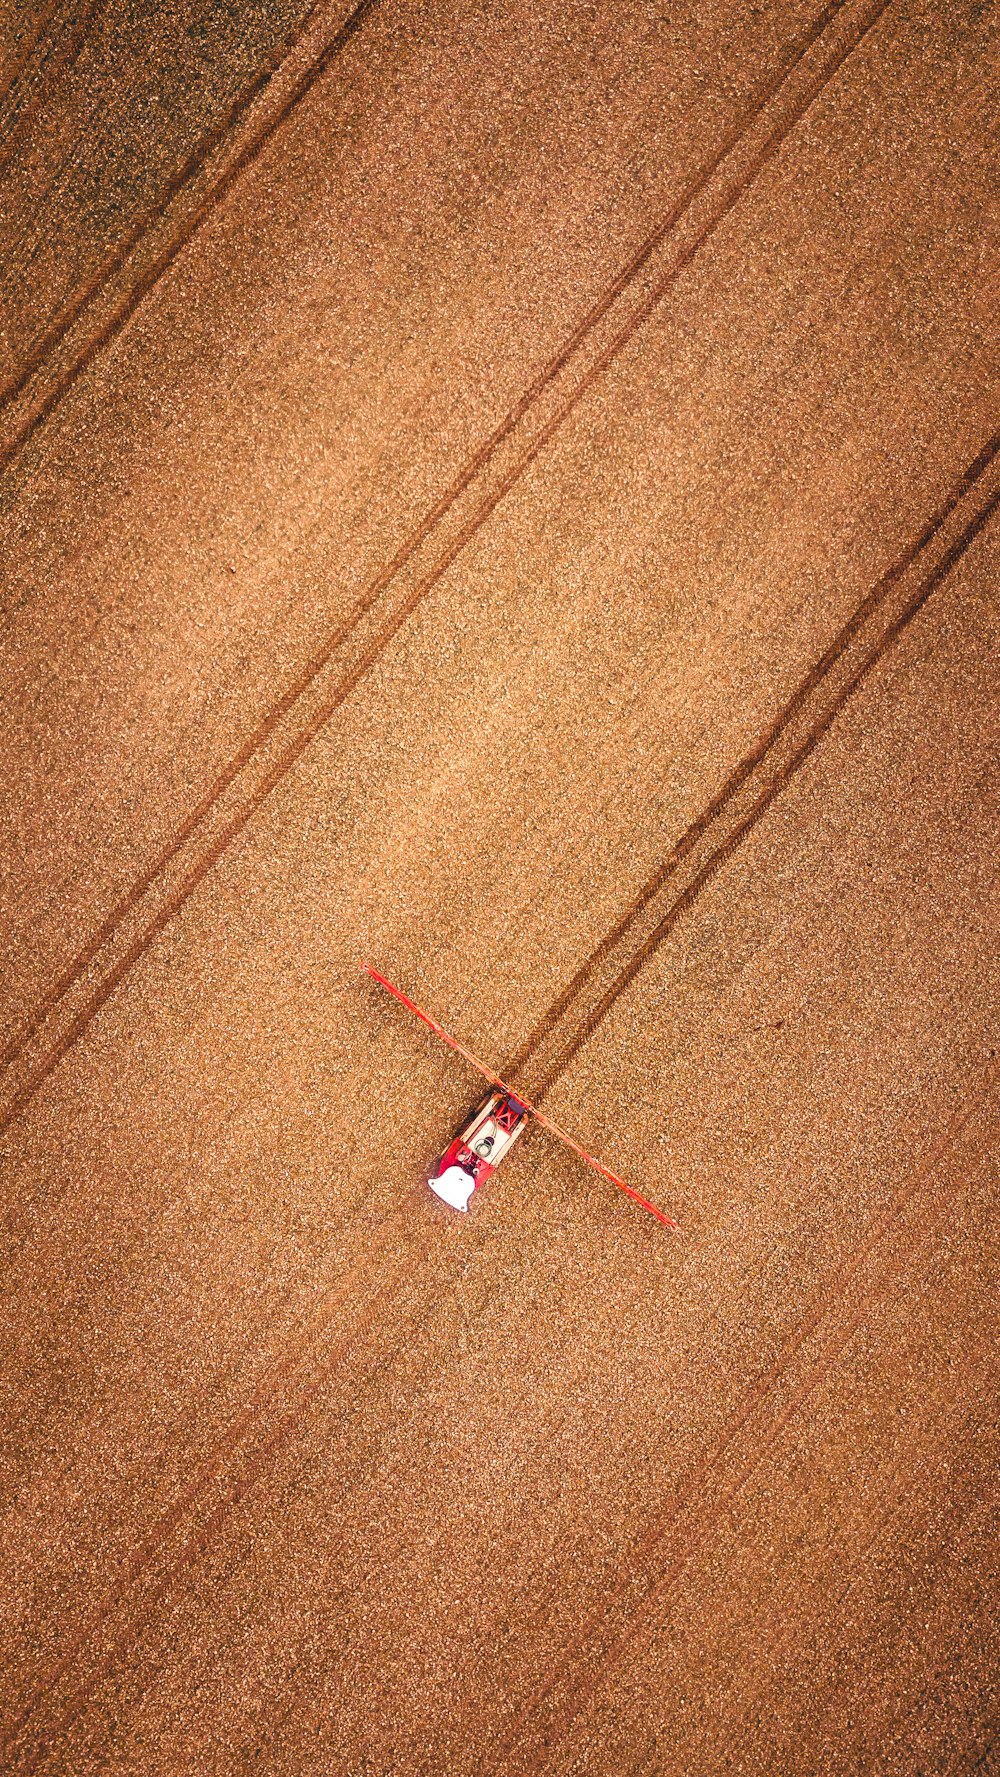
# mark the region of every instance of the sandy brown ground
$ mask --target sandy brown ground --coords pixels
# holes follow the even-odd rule
[[[3,1163],[5,1168],[3,1770],[57,1773],[887,1773],[988,1772],[999,1760],[996,1374],[999,532],[994,246],[996,9],[976,3],[447,8],[381,4],[256,14],[244,37],[206,10],[151,19],[168,91],[194,92],[179,43],[214,43],[215,95],[151,114],[124,91],[126,55],[73,88],[102,9],[26,119],[5,191],[7,363],[25,386],[4,407]],[[681,1219],[667,1235],[537,1132],[461,1219],[432,1204],[421,1177],[476,1090],[459,1062],[358,975],[369,955]],[[59,159],[83,134],[84,88],[119,122],[92,158]],[[145,143],[142,197],[109,198],[121,142]],[[37,43],[64,44],[69,9],[36,7]],[[41,54],[23,19],[4,20],[12,58]],[[17,231],[37,242],[40,267],[26,303]],[[83,170],[94,164],[108,200],[98,239]],[[69,300],[73,325],[39,358],[36,343]]]

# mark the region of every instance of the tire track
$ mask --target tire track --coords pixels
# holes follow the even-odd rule
[[[1000,435],[991,438],[917,538],[862,601],[772,723],[672,849],[666,860],[600,942],[504,1069],[504,1077],[518,1081],[530,1097],[543,1097],[561,1076],[647,962],[793,780],[847,704],[989,522],[1000,503]],[[940,549],[932,566],[923,560],[936,542]]]
[[[553,1668],[476,1767],[477,1777],[495,1777],[516,1756],[516,1769],[536,1771],[546,1768],[545,1748],[562,1743],[591,1704],[597,1690],[635,1649],[640,1627],[675,1584],[693,1556],[733,1506],[774,1445],[836,1365],[878,1299],[913,1262],[921,1235],[935,1242],[957,1186],[946,1184],[938,1193],[931,1213],[922,1188],[995,1087],[1000,1071],[995,1063],[982,1077],[976,1090],[956,1107],[931,1155],[901,1186],[873,1222],[859,1247],[841,1263],[807,1316],[762,1377],[752,1386],[710,1454],[697,1466],[664,1515],[640,1536],[626,1558],[631,1572],[660,1553],[665,1539],[676,1530],[667,1558],[636,1603],[635,1588],[627,1580],[593,1609],[567,1655]],[[806,1359],[784,1405],[757,1427],[755,1417],[802,1355]],[[899,1237],[898,1251],[870,1277],[865,1276],[868,1263],[888,1238]],[[915,1232],[906,1217],[918,1195]],[[747,1429],[748,1448],[740,1456],[737,1442]],[[726,1463],[736,1452],[736,1466],[727,1479]],[[609,1631],[609,1621],[616,1612],[620,1622]],[[840,1320],[830,1320],[838,1308],[846,1309]]]
[[[405,1207],[393,1213],[379,1228],[380,1246],[390,1245],[396,1257],[389,1265],[365,1255],[351,1264],[285,1351],[260,1379],[247,1403],[224,1434],[212,1456],[159,1517],[130,1560],[120,1580],[82,1624],[35,1686],[0,1734],[0,1753],[17,1769],[32,1748],[23,1744],[25,1731],[50,1704],[43,1740],[67,1731],[95,1689],[189,1569],[207,1552],[215,1535],[266,1472],[270,1463],[290,1441],[330,1379],[332,1372],[377,1326],[385,1325],[408,1280],[420,1270],[437,1238],[437,1228],[422,1215],[415,1227]],[[323,1342],[346,1308],[348,1325],[330,1341]],[[75,1673],[75,1681],[60,1703],[57,1692]]]
[[[162,189],[157,203],[141,212],[128,233],[90,279],[71,293],[45,333],[51,350],[65,334],[67,328],[121,266],[141,239],[160,221],[184,180],[185,168],[193,175],[215,149],[222,145],[238,118],[295,46],[318,8],[316,0],[294,33],[287,35],[283,45],[271,47],[253,80],[234,97],[224,118],[200,138],[184,163]],[[45,217],[54,195],[62,199],[74,167],[73,153],[76,140],[89,129],[92,119],[104,109],[105,96],[98,86],[89,109],[76,119],[69,152],[53,172],[48,186],[36,197],[25,220],[23,234],[8,255],[15,275],[23,282],[32,261],[45,243]],[[23,362],[0,388],[0,412],[21,393],[47,354],[40,335]],[[38,237],[29,258],[25,261],[22,246],[25,232],[33,227]],[[149,46],[151,54],[164,53],[170,45],[161,38]],[[103,9],[108,0],[98,0]]]
[[[788,49],[764,91],[759,93],[730,130],[707,166],[700,171],[679,202],[638,251],[610,288],[577,326],[567,344],[574,348],[592,324],[601,317],[610,302],[617,298],[648,255],[650,243],[658,240],[664,229],[676,221],[695,195],[703,189],[706,178],[736,143],[755,112],[777,89],[797,61],[812,45],[830,22],[849,0],[833,0],[803,36]],[[309,530],[314,530],[319,521],[315,519]]]
[[[674,207],[659,222],[629,262],[387,565],[366,588],[345,620],[330,634],[231,760],[147,871],[116,904],[93,937],[44,997],[32,1019],[0,1059],[0,1067],[16,1073],[0,1115],[0,1133],[9,1127],[145,952],[331,718],[372,669],[397,633],[532,465],[593,386],[608,370],[762,171],[886,10],[890,0],[832,0],[776,71]]]
[[[1000,433],[985,446],[914,543],[869,594],[757,746],[730,777],[724,789],[687,832],[666,863],[575,977],[508,1067],[520,1070],[533,1057],[538,1057],[568,1011],[596,977],[602,993],[595,1008],[590,993],[579,1028],[567,1040],[560,1035],[561,1051],[533,1092],[541,1097],[566,1069],[620,995],[791,780],[849,698],[987,524],[1000,502],[1000,487],[993,490],[970,517],[959,508],[992,466],[1000,467]],[[708,853],[697,852],[689,880],[673,896],[665,914],[655,906],[653,931],[622,960],[621,941],[704,834],[708,834]],[[826,1310],[820,1309],[798,1333],[759,1385],[750,1394],[719,1450],[727,1448],[766,1393],[770,1392],[801,1343],[810,1337]],[[907,593],[885,613],[886,598],[954,514],[967,520],[955,538],[943,537],[943,554],[914,590]],[[800,739],[791,718],[816,710],[811,695],[837,659],[846,658],[850,668],[847,680],[839,680],[831,703]],[[754,773],[780,737],[791,730],[793,750],[761,791]],[[719,839],[717,818],[731,811],[737,792],[752,779],[750,814],[738,817]],[[884,621],[877,642],[871,646],[867,619],[882,608]],[[685,1506],[699,1496],[706,1474],[700,1469],[682,1498]],[[617,971],[609,989],[597,967],[610,958]],[[860,655],[850,652],[850,645],[858,636],[869,639]]]
[[[397,1229],[387,1244],[406,1249],[387,1277],[375,1260],[371,1279],[363,1260],[352,1266],[309,1325],[268,1372],[204,1469],[165,1512],[130,1562],[123,1579],[35,1690],[0,1740],[0,1750],[15,1751],[11,1769],[20,1768],[17,1747],[25,1729],[89,1651],[93,1657],[85,1675],[59,1707],[44,1740],[68,1731],[92,1694],[190,1568],[207,1552],[217,1532],[266,1473],[270,1461],[290,1442],[330,1377],[331,1371],[390,1310],[435,1243],[436,1230],[426,1226],[414,1238],[403,1209],[389,1220]],[[916,1246],[902,1216],[929,1174],[958,1137],[998,1074],[994,1067],[981,1090],[956,1109],[933,1156],[907,1180],[884,1211],[873,1222],[861,1247],[837,1268],[834,1279],[766,1373],[748,1393],[717,1446],[680,1493],[666,1522],[646,1533],[638,1557],[647,1556],[676,1518],[703,1503],[708,1479],[830,1313],[830,1305],[845,1297],[868,1257],[891,1232],[906,1234],[900,1260],[873,1280],[848,1326],[835,1329],[751,1460],[746,1460],[702,1535],[707,1534],[860,1325],[879,1292],[902,1267],[913,1265]],[[361,1311],[333,1345],[316,1357],[316,1347],[342,1308],[356,1302],[359,1287],[363,1295]],[[192,1516],[198,1522],[172,1551],[171,1540]],[[277,1409],[280,1416],[257,1442],[254,1430]],[[920,1198],[921,1229],[931,1228],[924,1195]],[[675,1576],[673,1568],[657,1585],[664,1591]],[[605,1616],[590,1619],[588,1629]],[[316,1364],[317,1373],[302,1374]]]
[[[848,1603],[870,1586],[869,1564],[884,1548],[891,1535],[901,1502],[905,1503],[905,1489],[913,1474],[913,1465],[909,1462],[905,1470],[897,1460],[890,1470],[888,1488],[884,1482],[882,1498],[889,1500],[880,1510],[869,1532],[852,1557],[852,1564],[843,1582],[834,1591],[825,1583],[823,1590],[832,1616],[837,1617]],[[771,1645],[770,1664],[787,1668],[793,1661],[801,1642],[793,1611],[789,1608],[786,1619]],[[977,1416],[967,1407],[960,1420],[953,1422],[952,1447],[960,1447],[977,1429]],[[746,1714],[766,1708],[769,1678],[759,1678],[753,1687],[744,1691]],[[985,1338],[969,1350],[966,1361],[970,1374],[981,1359],[986,1360],[993,1350],[992,1340]],[[922,1447],[921,1456],[928,1461],[941,1449],[940,1437]],[[960,1509],[964,1515],[976,1508],[963,1498]],[[925,1275],[933,1271],[936,1262],[936,1258],[926,1270]],[[783,1604],[793,1602],[784,1593]]]
[[[253,163],[297,105],[352,38],[380,0],[359,0],[344,19],[342,0],[318,0],[290,41],[280,63],[271,58],[235,99],[219,124],[207,133],[167,183],[156,207],[145,212],[113,255],[71,297],[35,343],[20,372],[0,392],[0,426],[10,416],[0,450],[0,470],[7,467],[103,349],[112,342],[243,171]],[[76,323],[106,293],[110,308],[89,337],[69,338]],[[66,342],[67,354],[47,389],[32,387],[54,352]],[[273,107],[266,105],[271,87],[288,86]],[[158,222],[167,226],[166,239],[147,241]],[[173,216],[187,195],[195,200],[187,214]],[[148,250],[146,264],[133,263],[143,246]],[[111,287],[122,278],[122,290]],[[203,175],[206,189],[197,190]]]
[[[134,1605],[84,1692],[77,1688],[62,1724],[65,1728],[77,1710],[185,1571],[206,1551],[216,1531],[256,1483],[272,1456],[290,1441],[330,1370],[369,1325],[375,1313],[397,1300],[400,1289],[431,1248],[431,1231],[401,1261],[387,1283],[366,1294],[363,1313],[354,1332],[339,1341],[322,1377],[296,1389],[297,1377],[333,1316],[353,1294],[357,1275],[339,1285],[334,1305],[326,1307],[268,1375],[200,1475],[170,1507],[132,1561],[123,1584],[34,1693],[11,1733],[9,1745],[72,1669],[89,1646],[121,1612],[123,1600]],[[708,1478],[828,1315],[830,1303],[844,1296],[869,1252],[883,1239],[916,1191],[923,1174],[918,1172],[873,1226],[864,1245],[836,1275],[834,1282],[767,1372],[750,1391],[713,1454],[682,1491],[671,1518],[702,1500]],[[798,1407],[822,1373],[816,1365],[766,1438],[756,1458],[742,1467],[734,1490],[742,1486]],[[168,1542],[192,1515],[200,1521],[162,1571],[157,1563]],[[827,1352],[827,1369],[861,1322],[875,1294],[873,1285],[847,1330]],[[972,1114],[972,1105],[956,1113],[942,1146],[923,1172],[929,1171]],[[252,1441],[253,1430],[277,1405],[282,1416],[258,1448]],[[234,1461],[241,1469],[236,1477],[225,1470]],[[648,1539],[654,1547],[663,1528]],[[142,1585],[152,1569],[152,1586]]]
[[[350,1266],[306,1327],[265,1374],[208,1463],[162,1515],[130,1561],[123,1579],[36,1687],[0,1740],[0,1750],[13,1749],[31,1720],[106,1631],[114,1629],[110,1646],[101,1646],[99,1662],[60,1710],[56,1731],[64,1731],[89,1696],[185,1572],[207,1551],[213,1536],[261,1478],[273,1456],[290,1441],[337,1364],[397,1301],[401,1290],[426,1259],[437,1237],[433,1227],[407,1228],[406,1210],[400,1210],[381,1228],[380,1246],[404,1251],[387,1278],[377,1259],[370,1267],[363,1259]],[[869,1232],[866,1242],[836,1273],[834,1282],[767,1372],[751,1389],[712,1456],[689,1482],[675,1504],[673,1516],[703,1497],[706,1478],[824,1319],[831,1299],[843,1295],[863,1261],[885,1234],[900,1206],[908,1201],[972,1114],[973,1104],[958,1109],[936,1154],[903,1188]],[[355,1304],[361,1291],[361,1311],[331,1349],[316,1355],[316,1349],[342,1309]],[[173,1553],[169,1543],[192,1516],[199,1521]],[[277,1407],[278,1422],[265,1425],[262,1442],[253,1436],[263,1420],[271,1420]],[[643,1541],[653,1545],[660,1539],[654,1529]],[[304,1374],[319,1361],[319,1374]],[[780,1424],[793,1414],[789,1406]]]
[[[83,47],[93,20],[106,4],[108,0],[87,0],[79,16],[73,6],[68,7],[68,27],[62,40],[53,33],[43,42],[55,13],[61,9],[58,3],[51,7],[6,89],[6,114],[0,121],[0,173],[6,168],[31,124],[50,97],[56,79],[73,67]],[[59,22],[64,27],[67,23],[64,17]]]
[[[0,291],[6,307],[18,310],[14,292],[26,286],[31,290],[30,267],[46,243],[45,218],[55,205],[62,202],[75,170],[73,147],[71,142],[51,170],[43,189],[37,191],[30,207],[22,216],[17,234],[5,241],[6,266],[0,278]],[[101,107],[101,98],[96,95],[78,123],[79,132],[88,132]]]
[[[199,1533],[199,1537],[195,1539],[188,1545],[185,1546],[191,1549],[191,1556],[190,1558],[192,1562],[197,1559],[198,1555],[203,1549],[205,1545],[206,1540],[205,1536]],[[142,1618],[139,1619],[140,1623],[143,1621],[147,1620],[149,1614],[159,1600],[160,1596],[161,1598],[163,1594],[162,1592],[154,1596],[154,1597],[149,1606],[149,1609]],[[247,1485],[247,1487],[243,1487],[242,1489],[237,1491],[233,1496],[234,1502],[239,1504],[239,1500],[244,1496],[242,1495],[248,1490],[248,1486],[254,1484],[251,1480]],[[263,1446],[264,1450],[269,1453],[275,1446],[270,1440]],[[943,577],[943,574],[947,572],[947,567],[945,567],[939,572],[938,578]],[[981,523],[979,528],[982,528],[982,523],[985,523],[987,515],[982,517]],[[864,668],[865,673],[870,669],[870,665],[875,663],[871,662],[869,666]],[[174,1570],[178,1572],[181,1571],[181,1566],[180,1565]],[[232,1509],[231,1506],[226,1506],[224,1509],[227,1510]],[[185,1560],[183,1564],[184,1566],[189,1565],[189,1563]],[[963,546],[963,548],[968,547],[968,541]],[[887,646],[889,645],[889,641],[886,641],[884,645]],[[286,1423],[283,1421],[279,1423],[282,1426]],[[993,504],[995,505],[996,501],[994,496]],[[929,597],[929,591],[924,595]],[[222,1510],[223,1508],[221,1506],[217,1509]],[[214,1518],[209,1520],[214,1523]],[[851,695],[850,691],[845,695]],[[266,794],[268,792],[266,790],[262,793]],[[909,617],[907,617],[906,621],[909,621]],[[856,682],[860,683],[860,679]],[[812,744],[816,744],[814,740]],[[308,745],[308,742],[304,743]],[[832,721],[833,717],[830,718]],[[287,1434],[290,1435],[290,1432]],[[971,541],[971,537],[969,540]],[[890,640],[892,639],[890,636]]]
[[[16,102],[16,91],[27,66],[39,53],[40,46],[64,0],[50,0],[42,10],[32,30],[28,32],[19,52],[15,52],[0,81],[0,144],[12,120]]]
[[[89,343],[84,345],[64,384],[50,391],[37,411],[25,419],[23,432],[14,432],[0,448],[0,470],[8,465],[81,373],[116,335],[241,172],[252,163],[297,104],[364,21],[379,0],[359,0],[335,39],[321,50],[317,61],[303,71],[279,110],[222,171],[218,181],[174,240],[167,242],[151,268],[126,296],[126,307],[110,318]],[[230,116],[174,177],[158,212],[148,212],[119,253],[51,327],[19,380],[0,394],[0,423],[6,406],[14,404],[27,390],[32,376],[65,336],[77,317],[111,278],[124,270],[134,249],[183,186],[196,176],[218,145],[273,76],[265,71],[236,103]],[[832,0],[780,65],[780,74],[769,95],[849,0]],[[318,10],[329,11],[330,0],[317,0],[292,44],[289,55],[300,46]],[[742,121],[726,136],[725,145],[709,169],[720,161],[738,139],[744,126]]]
[[[933,1628],[924,1620],[924,1638],[917,1658],[923,1669],[923,1679],[917,1684],[912,1648],[904,1670],[902,1695],[899,1678],[891,1689],[883,1692],[869,1715],[868,1744],[885,1745],[892,1741],[898,1746],[908,1723],[925,1703],[933,1682],[933,1676],[958,1620],[968,1620],[955,1607],[954,1595],[943,1613],[938,1598]],[[983,1535],[985,1521],[995,1516],[996,1439],[994,1435],[992,1463],[973,1440],[972,1449],[967,1450],[960,1477],[952,1476],[954,1485],[937,1516],[934,1528],[934,1545],[952,1558],[952,1580],[963,1564],[955,1559],[955,1545],[965,1536]],[[995,1378],[995,1338],[985,1337],[967,1349],[962,1371],[978,1378],[985,1394]],[[813,1733],[820,1743],[835,1733],[842,1716],[843,1699],[828,1694],[821,1709],[811,1710]],[[982,1431],[982,1421],[969,1413],[953,1433],[952,1451],[961,1448]],[[844,1593],[849,1598],[864,1590],[866,1575],[853,1573]]]

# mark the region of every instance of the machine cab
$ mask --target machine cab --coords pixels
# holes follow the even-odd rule
[[[472,1191],[485,1183],[516,1141],[527,1119],[528,1109],[510,1092],[494,1089],[482,1100],[441,1157],[434,1173],[428,1181],[433,1192],[452,1208],[466,1212]]]

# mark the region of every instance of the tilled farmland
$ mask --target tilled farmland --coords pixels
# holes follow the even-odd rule
[[[3,703],[0,1151],[4,1206],[1,1769],[13,1777],[528,1777],[948,1777],[1000,1770],[997,1303],[1000,1142],[1000,416],[996,312],[1000,11],[978,0],[536,4],[36,0],[3,13],[0,82],[0,681]],[[361,972],[369,961],[680,1225],[666,1230],[537,1125],[459,1215],[424,1182],[478,1095],[475,1073]]]

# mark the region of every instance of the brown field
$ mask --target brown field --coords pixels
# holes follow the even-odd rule
[[[999,8],[973,0],[536,4],[35,0],[3,7],[0,89],[0,528],[3,532],[0,1105],[4,1224],[0,1769],[5,1773],[490,1777],[923,1777],[1000,1770],[997,1303],[1000,1148],[1000,458],[996,220]],[[536,1129],[462,1218],[432,1200],[422,1180],[477,1088],[462,1063],[358,972],[369,957],[681,1221],[671,1236]]]

